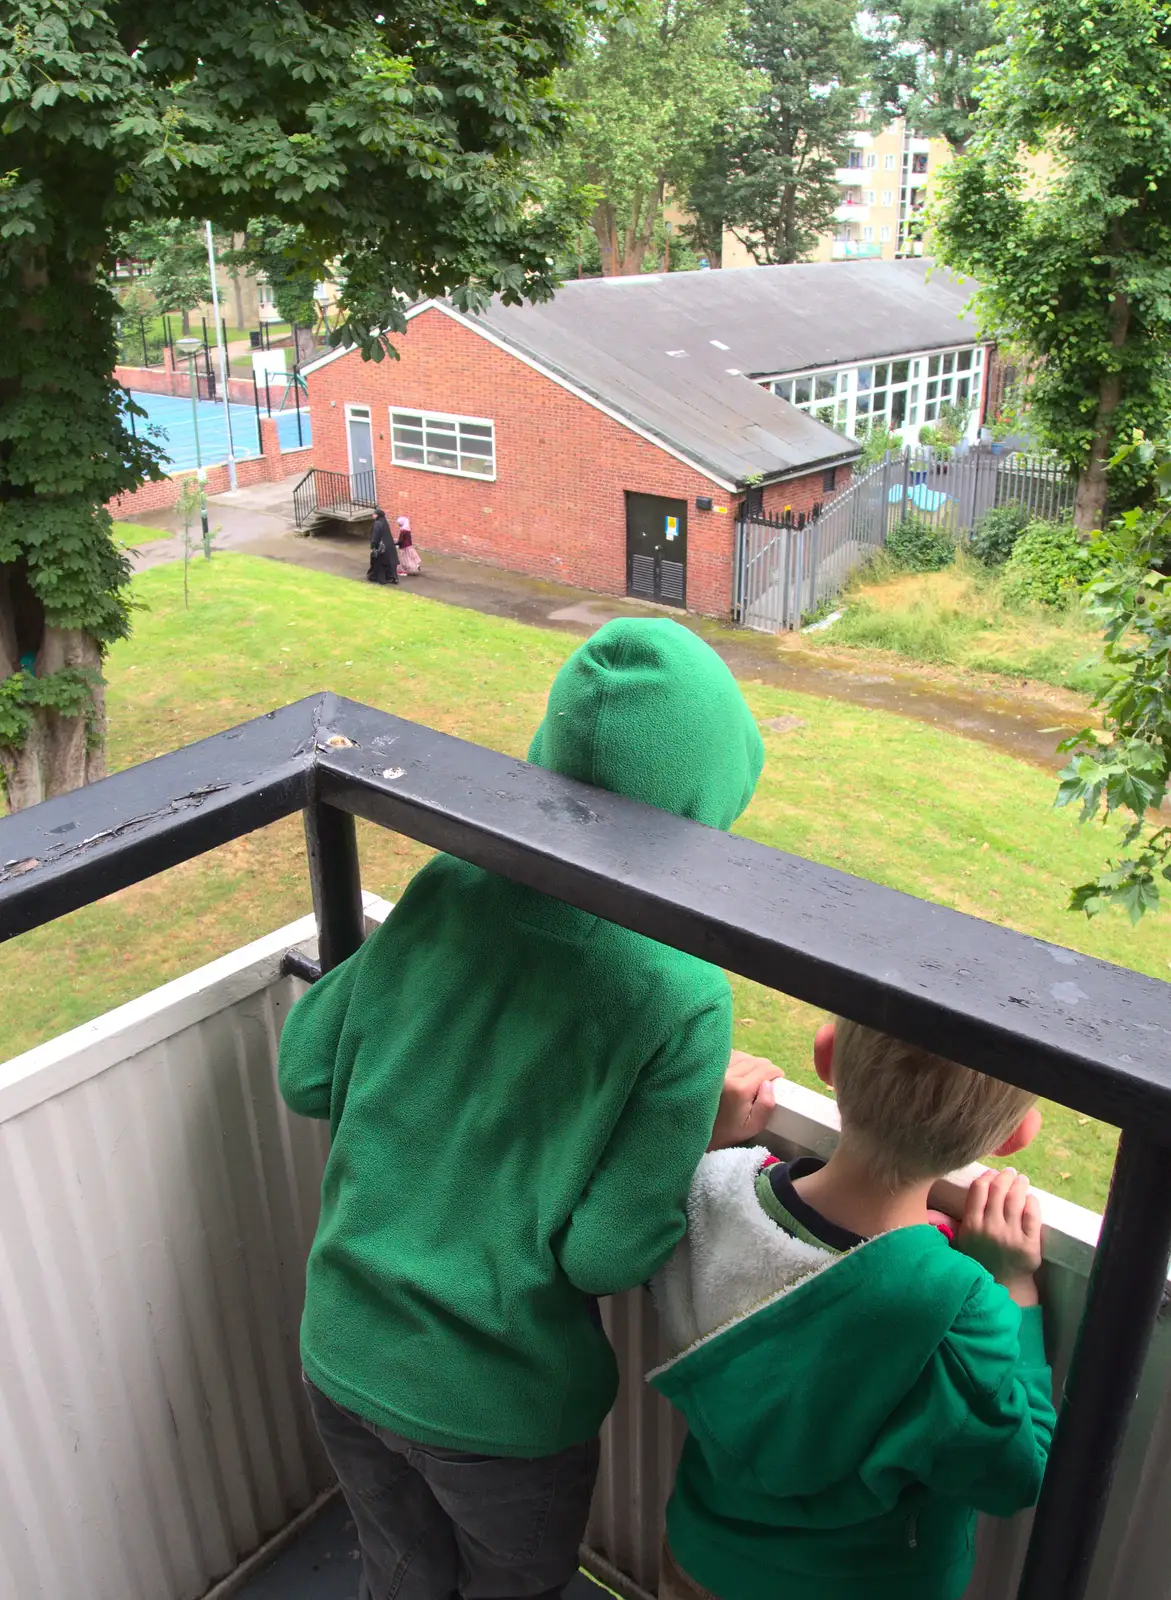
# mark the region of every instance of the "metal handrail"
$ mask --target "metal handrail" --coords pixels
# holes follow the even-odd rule
[[[317,511],[328,511],[357,506],[373,508],[377,506],[375,473],[370,468],[352,475],[312,467],[296,484],[293,491],[294,520],[297,526],[302,526]]]
[[[815,1005],[834,1010],[1122,1128],[1101,1237],[1017,1600],[1078,1600],[1084,1595],[1120,1448],[1165,1287],[1171,1244],[1171,985],[721,832],[331,695],[323,693],[0,822],[0,940],[7,939],[292,813],[304,811],[322,971],[356,951],[364,934],[355,816],[372,821]]]

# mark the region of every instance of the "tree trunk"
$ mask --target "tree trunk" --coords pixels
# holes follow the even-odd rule
[[[1102,526],[1108,495],[1107,467],[1116,447],[1114,418],[1122,399],[1122,378],[1116,370],[1103,375],[1100,385],[1094,436],[1087,465],[1079,475],[1074,504],[1074,526],[1080,534],[1088,535]],[[1125,344],[1129,332],[1130,304],[1127,294],[1119,289],[1111,298],[1111,345],[1118,350]]]
[[[190,309],[183,309],[181,312],[181,319],[182,335],[185,337],[190,335],[190,318],[191,314]]]
[[[613,276],[619,273],[620,254],[617,241],[616,220],[612,205],[603,200],[596,207],[592,224],[599,245],[603,276]]]
[[[630,224],[623,239],[621,259],[614,275],[634,276],[641,273],[647,252],[652,241],[655,220],[661,210],[666,183],[660,179],[654,187],[645,211],[642,204],[643,192],[640,186],[636,186],[631,212]]]
[[[71,791],[106,775],[104,687],[97,685],[94,691],[95,722],[92,740],[85,716],[66,717],[51,709],[32,708],[33,723],[21,748],[0,750],[0,763],[5,777],[9,810],[16,811]],[[66,667],[86,667],[100,672],[100,649],[94,640],[80,631],[46,627],[36,659],[36,674],[42,677]],[[20,666],[11,607],[5,602],[0,620],[0,669],[6,677]],[[7,592],[0,598],[7,602]]]

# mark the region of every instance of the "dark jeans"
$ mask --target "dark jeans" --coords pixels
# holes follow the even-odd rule
[[[340,1408],[306,1379],[308,1397],[320,1437],[339,1480],[357,1529],[364,1571],[358,1600],[555,1600],[576,1570],[600,1458],[597,1438],[548,1457],[532,1459],[468,1455],[412,1442]]]

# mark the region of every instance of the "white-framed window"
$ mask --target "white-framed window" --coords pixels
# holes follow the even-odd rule
[[[882,204],[885,208],[894,204],[894,190],[887,189],[882,191]]]
[[[896,162],[894,154],[887,154],[884,158],[884,169],[888,171],[894,171]]]
[[[871,152],[866,155],[865,165],[867,169],[874,169],[877,164],[877,156],[875,152]]]
[[[872,242],[874,237],[874,231],[872,226],[864,226],[862,229],[862,242]]]
[[[767,380],[765,385],[782,398],[831,427],[855,437],[863,437],[876,419],[885,422],[894,432],[937,421],[941,406],[952,402],[972,406],[979,401],[983,362],[983,349],[968,347],[826,371],[814,371]]]
[[[875,191],[871,189],[864,191],[864,200],[867,205],[874,205],[875,201]]]
[[[890,225],[883,225],[880,230],[880,241],[884,243],[890,242],[892,235],[892,231]]]
[[[495,450],[494,425],[492,420],[445,414],[391,409],[392,464],[428,471],[487,479],[495,479]]]

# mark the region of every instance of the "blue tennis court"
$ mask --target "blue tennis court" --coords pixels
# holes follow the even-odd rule
[[[197,467],[195,430],[190,399],[132,391],[132,398],[148,415],[129,419],[136,433],[144,434],[161,446],[172,469],[178,472]],[[203,465],[210,466],[227,460],[227,425],[222,402],[197,401],[199,450]],[[261,455],[255,408],[233,403],[229,408],[234,454],[238,460]],[[292,450],[311,443],[310,412],[301,408],[299,436],[297,410],[291,409],[274,415],[282,450]]]

